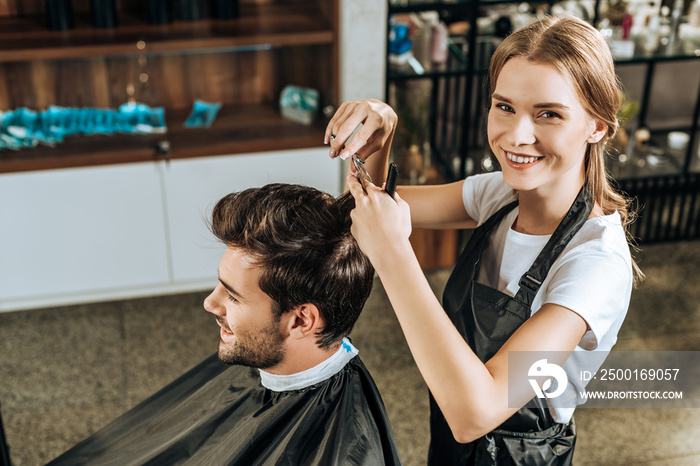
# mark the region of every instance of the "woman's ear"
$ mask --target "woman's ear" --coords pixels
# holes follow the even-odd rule
[[[323,328],[323,320],[319,310],[315,305],[309,303],[298,306],[290,311],[287,323],[287,329],[291,337],[297,339],[302,339],[312,335],[315,339],[317,333]]]
[[[588,143],[593,144],[597,143],[603,139],[606,134],[608,130],[608,125],[604,122],[600,120],[593,120],[594,125],[592,129],[592,133],[590,135],[587,140]]]

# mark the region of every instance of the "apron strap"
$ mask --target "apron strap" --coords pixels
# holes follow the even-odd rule
[[[499,223],[506,215],[518,205],[519,201],[517,199],[502,207],[474,230],[467,244],[463,250],[462,254],[458,262],[457,267],[465,260],[468,260],[470,256],[475,255],[473,259],[473,268],[468,272],[472,274],[471,277],[475,277],[483,250],[483,246],[487,238],[488,234],[492,231],[494,226]]]
[[[494,214],[485,221],[480,227],[484,230],[491,231],[495,225],[501,221],[505,216],[519,204],[519,200],[516,199],[510,203],[504,206],[500,209]]]
[[[519,282],[520,287],[516,295],[515,299],[531,307],[538,290],[545,279],[554,262],[560,255],[573,237],[580,229],[588,218],[594,204],[593,199],[586,185],[583,186],[569,210],[548,241],[529,270],[522,276]]]

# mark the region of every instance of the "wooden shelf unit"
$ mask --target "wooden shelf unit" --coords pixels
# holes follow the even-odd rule
[[[287,150],[321,146],[325,129],[318,125],[304,126],[281,117],[276,108],[259,105],[226,106],[210,128],[187,128],[183,126],[189,111],[180,110],[166,111],[168,132],[163,134],[141,135],[122,134],[110,135],[70,136],[54,147],[42,146],[14,151],[0,152],[0,173],[24,172],[28,171],[151,161],[218,155],[273,151],[282,148]],[[160,141],[168,141],[171,149],[167,154],[160,153],[157,148]]]
[[[332,44],[334,40],[334,25],[309,1],[303,3],[287,4],[244,4],[240,18],[233,20],[221,20],[211,19],[189,22],[178,21],[163,25],[151,25],[146,23],[141,15],[133,12],[121,12],[118,28],[100,29],[92,27],[87,14],[78,14],[75,29],[64,31],[47,31],[44,16],[14,17],[0,18],[0,62],[80,58],[100,56],[194,51],[219,48],[274,47],[320,44]]]
[[[306,126],[281,118],[278,109],[279,93],[288,84],[319,89],[322,105],[336,105],[338,88],[337,57],[337,0],[293,0],[269,2],[252,0],[241,4],[241,17],[234,20],[177,21],[166,25],[148,25],[138,12],[131,10],[120,11],[118,28],[97,30],[89,24],[88,13],[77,8],[75,29],[65,31],[47,31],[42,15],[17,15],[0,17],[0,111],[24,107],[39,111],[53,105],[68,107],[116,108],[130,99],[165,109],[168,133],[156,135],[74,136],[55,147],[24,148],[18,151],[0,151],[0,173],[163,159],[156,149],[158,141],[169,140],[171,149],[170,158],[194,157],[314,147],[322,143],[324,122]],[[211,129],[189,129],[182,126],[196,99],[222,103],[222,110]],[[18,0],[16,6],[8,11],[21,11]]]

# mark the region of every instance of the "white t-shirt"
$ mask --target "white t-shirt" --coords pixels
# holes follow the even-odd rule
[[[545,304],[552,303],[565,307],[579,314],[590,327],[563,366],[569,379],[567,389],[561,396],[547,400],[552,415],[557,422],[569,422],[576,405],[586,401],[579,395],[585,387],[578,374],[584,370],[595,373],[614,344],[628,308],[633,282],[631,256],[618,211],[612,214],[588,219],[555,261],[534,299],[532,307],[533,314]],[[551,235],[538,236],[519,233],[511,229],[520,209],[516,206],[495,228],[489,245],[484,252],[478,281],[512,296],[517,293],[521,276],[529,269]],[[505,183],[501,171],[467,177],[463,187],[463,200],[467,213],[480,225],[501,208],[515,199],[515,192]],[[601,356],[586,353],[594,350]]]

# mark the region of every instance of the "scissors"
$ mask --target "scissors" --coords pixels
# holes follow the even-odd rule
[[[365,180],[371,183],[372,179],[370,175],[364,166],[365,161],[361,159],[355,153],[352,157],[352,162],[354,166],[356,179],[360,182],[364,192],[366,193],[365,184],[364,185]]]
[[[364,192],[367,193],[363,182],[366,180],[372,183],[372,179],[368,172],[364,166],[365,161],[361,159],[355,153],[352,158],[356,173],[356,178],[362,186]],[[389,172],[386,183],[385,190],[391,197],[394,197],[398,175],[397,165],[394,163],[389,164]]]

